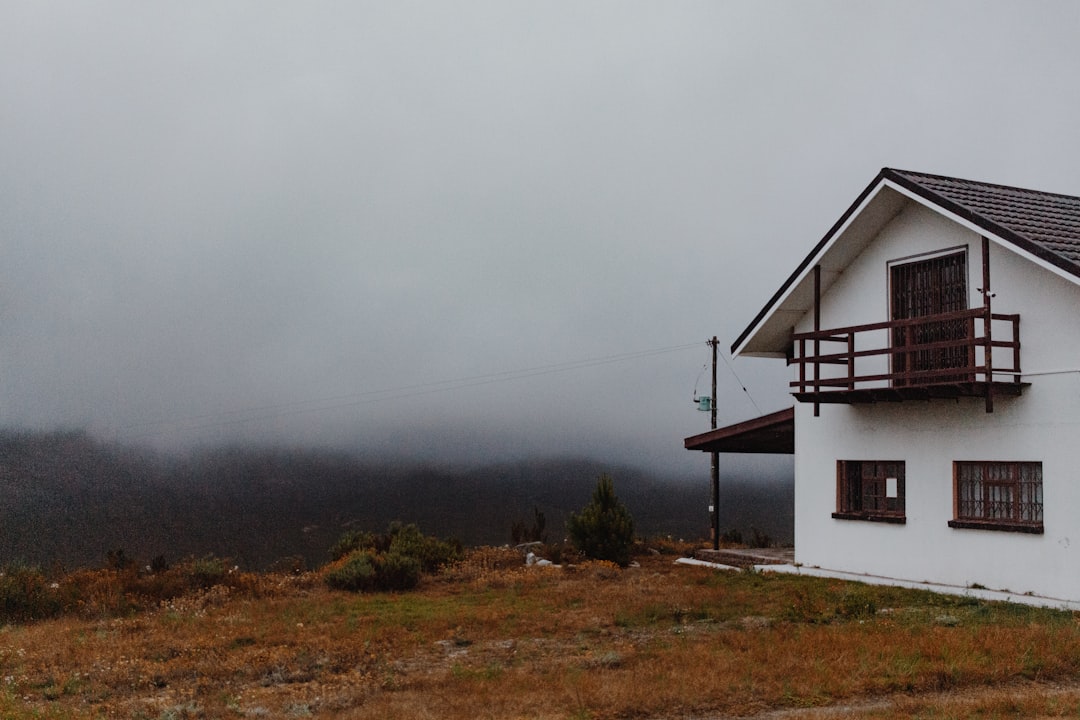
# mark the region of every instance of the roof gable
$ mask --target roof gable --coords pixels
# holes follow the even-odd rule
[[[1056,194],[915,172],[884,168],[811,251],[735,341],[731,349],[733,355],[781,356],[787,346],[791,327],[813,304],[811,272],[814,265],[821,265],[822,292],[827,289],[844,268],[909,201],[916,201],[983,235],[1011,248],[1080,285],[1080,197]]]

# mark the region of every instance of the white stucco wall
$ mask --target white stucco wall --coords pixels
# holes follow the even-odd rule
[[[796,403],[795,503],[796,562],[806,565],[913,580],[982,586],[1080,601],[1080,419],[1080,288],[1003,246],[991,243],[991,274],[995,312],[1021,314],[1022,367],[1031,386],[1018,398],[997,397],[994,412],[988,415],[980,398],[857,405],[821,405],[820,417],[813,417],[813,405]],[[911,204],[881,232],[822,298],[822,328],[829,328],[888,320],[887,262],[910,256],[964,245],[968,247],[970,307],[981,306],[981,238],[922,206]],[[1041,461],[1043,465],[1044,535],[952,528],[946,524],[953,517],[952,462],[957,460]],[[836,508],[836,462],[840,460],[903,460],[906,464],[906,525],[831,518]],[[800,322],[798,330],[810,329],[810,315]]]

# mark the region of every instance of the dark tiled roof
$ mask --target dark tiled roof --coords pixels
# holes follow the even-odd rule
[[[984,228],[989,231],[1021,246],[1046,260],[1075,274],[1080,274],[1080,197],[1076,197],[908,171],[884,169],[882,175]]]

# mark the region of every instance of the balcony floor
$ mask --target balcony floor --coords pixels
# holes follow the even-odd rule
[[[827,390],[791,393],[798,401],[825,404],[865,404],[883,402],[898,402],[916,400],[951,399],[962,397],[987,397],[987,382],[962,382],[927,385],[866,388],[847,390]],[[1018,397],[1030,383],[1000,382],[992,382],[992,392],[994,397]]]

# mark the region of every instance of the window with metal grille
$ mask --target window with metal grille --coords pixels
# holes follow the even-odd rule
[[[859,519],[903,523],[905,518],[905,462],[900,461],[839,460],[837,464],[837,511],[832,514],[835,519]]]
[[[962,311],[968,309],[966,250],[924,259],[890,265],[890,311],[892,320],[908,320]],[[895,380],[898,385],[912,385],[970,380],[966,375],[927,375],[921,378],[918,374],[945,369],[970,367],[974,365],[971,346],[965,343],[971,332],[969,322],[961,319],[926,322],[894,328],[892,340],[893,347],[900,349],[936,344],[930,348],[915,349],[893,355],[893,373],[909,375]]]
[[[1009,530],[1038,533],[1043,532],[1043,507],[1042,462],[956,461],[954,465],[955,519],[948,524],[952,527]]]

